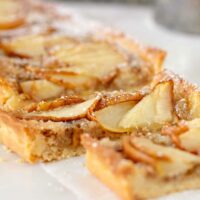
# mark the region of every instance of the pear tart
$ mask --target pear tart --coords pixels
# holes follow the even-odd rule
[[[6,79],[7,70],[1,70],[4,75],[1,79],[1,119],[1,126],[2,130],[0,136],[1,142],[19,154],[28,162],[35,162],[40,160],[47,161],[58,159],[82,153],[83,149],[80,144],[80,136],[84,133],[90,133],[93,137],[98,138],[108,137],[117,140],[123,135],[132,133],[136,136],[143,136],[152,141],[161,144],[175,146],[181,150],[187,150],[190,152],[198,152],[198,140],[192,144],[187,145],[188,137],[191,141],[193,136],[198,130],[198,120],[194,125],[193,121],[198,119],[198,114],[196,111],[194,116],[194,106],[197,107],[198,99],[194,99],[194,95],[198,97],[199,90],[184,80],[185,88],[188,92],[187,96],[183,95],[179,83],[182,79],[167,72],[160,72],[163,74],[158,74],[150,86],[134,92],[124,91],[113,91],[95,92],[89,96],[84,97],[73,95],[61,95],[56,93],[58,88],[53,88],[58,85],[49,86],[47,80],[35,80],[38,73],[34,74],[32,71],[28,74],[25,67],[21,66],[21,73],[25,73],[24,80],[20,79],[18,74],[13,73],[13,77]],[[179,103],[182,98],[188,105],[181,108]],[[187,127],[191,126],[191,130]]]
[[[94,22],[85,19],[58,5],[45,3],[33,0],[0,0],[0,142],[22,157],[26,161],[30,163],[41,161],[48,162],[82,154],[85,146],[87,153],[87,164],[90,170],[124,199],[143,199],[155,197],[181,190],[199,187],[200,143],[199,131],[200,113],[200,92],[198,88],[172,73],[164,70],[162,64],[165,57],[165,52],[161,50],[143,46],[122,33]],[[81,136],[83,145],[81,145]]]
[[[199,97],[200,93],[199,89],[173,73],[167,71],[163,71],[155,76],[150,88],[139,91],[130,97],[127,93],[123,98],[118,98],[118,104],[115,100],[115,95],[109,105],[105,99],[101,100],[99,104],[93,112],[93,117],[101,126],[105,130],[117,133],[128,133],[132,136],[123,136],[121,139],[113,140],[106,138],[99,140],[86,134],[82,136],[82,143],[86,150],[86,165],[92,173],[115,192],[123,199],[147,199],[162,196],[166,194],[189,189],[200,188],[200,179],[199,175],[200,159],[199,155],[200,153],[200,130],[199,105],[200,101]]]
[[[0,108],[0,142],[4,144],[19,155],[25,160],[29,162],[57,160],[63,158],[79,154],[83,152],[80,142],[80,134],[87,132],[97,138],[101,138],[107,136],[111,138],[119,138],[122,133],[130,132],[129,128],[124,127],[109,129],[110,124],[103,126],[96,113],[104,109],[118,109],[119,119],[111,125],[117,126],[121,116],[125,115],[134,105],[146,95],[148,91],[137,91],[153,81],[154,75],[162,70],[162,65],[165,55],[164,51],[157,49],[145,47],[119,32],[87,20],[58,5],[29,0],[1,0],[0,5]]]
[[[144,137],[130,136],[126,136],[119,141],[113,141],[105,138],[99,141],[88,135],[82,135],[82,142],[87,151],[86,156],[86,165],[92,173],[115,192],[124,200],[143,199],[149,199],[162,196],[171,193],[189,189],[200,188],[200,176],[199,172],[200,166],[200,158],[199,156],[188,151],[182,150],[173,146],[168,146],[152,142],[152,141]],[[193,140],[188,141],[188,146],[194,142],[194,137]]]

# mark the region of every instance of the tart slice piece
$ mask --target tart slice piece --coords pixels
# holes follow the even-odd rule
[[[162,196],[166,194],[189,189],[200,188],[200,178],[198,172],[200,165],[200,157],[184,151],[175,148],[170,146],[164,146],[154,143],[146,138],[130,136],[125,137],[121,142],[114,142],[108,139],[104,139],[99,141],[93,139],[88,135],[82,135],[82,142],[87,151],[86,156],[86,165],[92,173],[115,192],[124,200],[143,199],[148,199]]]

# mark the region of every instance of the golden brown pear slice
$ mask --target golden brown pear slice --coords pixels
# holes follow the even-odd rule
[[[62,106],[74,104],[83,102],[84,101],[81,97],[75,96],[62,96],[62,97],[49,101],[42,101],[38,103],[36,103],[34,107],[31,107],[33,108],[29,111],[46,111],[54,109]]]
[[[191,121],[187,122],[188,128],[189,130],[179,135],[179,139],[181,147],[191,152],[200,153],[200,118],[198,118]]]
[[[172,82],[168,81],[170,82],[165,82],[158,84],[150,94],[146,96],[127,113],[122,119],[119,124],[119,126],[126,129],[148,127],[156,127],[162,124],[164,124],[173,120],[173,107],[172,103],[173,93],[173,87]]]
[[[27,94],[33,99],[38,101],[45,100],[53,98],[55,98],[61,95],[64,90],[64,88],[46,80],[32,80],[30,81],[25,81],[20,83],[21,88],[24,93]]]
[[[58,50],[59,51],[55,51],[51,54],[54,56],[60,61],[70,66],[71,71],[83,74],[88,75],[101,79],[111,75],[110,74],[118,67],[125,64],[126,62],[126,57],[120,52],[116,49],[116,47],[108,43],[102,42],[89,42],[87,43],[81,43],[78,45],[71,47],[63,47]]]
[[[52,82],[62,86],[66,88],[73,89],[89,89],[95,87],[96,84],[98,80],[93,77],[86,75],[70,72],[64,71],[60,71],[62,72],[50,72],[46,74],[46,79]]]
[[[194,168],[198,165],[200,164],[200,158],[197,156],[180,150],[172,147],[168,147],[156,144],[145,138],[134,137],[131,141],[133,147],[150,157],[155,162],[151,163],[157,172],[161,177],[173,177],[186,173],[190,170]]]
[[[109,106],[100,110],[95,112],[94,115],[99,124],[105,129],[109,131],[116,132],[125,132],[129,130],[119,127],[119,123],[124,115],[131,109],[132,109],[135,104],[135,101],[129,101],[127,102],[120,103],[113,105]]]
[[[3,30],[15,28],[25,23],[25,17],[26,13],[25,6],[23,2],[24,1],[14,0],[1,0],[0,3],[0,31],[1,29]]]
[[[64,106],[51,110],[48,111],[34,112],[29,113],[23,117],[26,117],[24,118],[33,119],[49,120],[56,121],[66,121],[83,118],[86,116],[89,111],[89,110],[93,109],[99,100],[101,96],[97,96],[93,98],[81,103],[70,105]]]
[[[100,110],[106,107],[120,103],[131,101],[139,102],[144,96],[145,96],[146,92],[140,91],[135,92],[117,91],[111,91],[113,92],[108,92],[105,94],[103,96],[96,107],[95,110]]]
[[[47,54],[47,50],[48,48],[52,48],[55,46],[63,45],[70,46],[74,44],[75,40],[62,36],[58,35],[24,35],[26,36],[21,36],[8,40],[2,42],[2,47],[4,51],[8,54],[15,55],[22,57],[30,58],[33,57],[38,57],[43,56]]]

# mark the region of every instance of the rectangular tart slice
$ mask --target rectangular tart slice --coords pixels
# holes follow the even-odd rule
[[[120,141],[116,141],[114,142],[105,138],[99,141],[93,139],[88,135],[82,135],[82,142],[87,151],[86,156],[86,165],[93,175],[94,175],[109,187],[123,199],[126,200],[130,200],[149,199],[162,196],[167,194],[190,189],[200,188],[200,176],[199,172],[200,166],[200,157],[196,155],[179,149],[172,146],[164,146],[160,144],[157,144],[146,138],[133,136],[126,136]]]

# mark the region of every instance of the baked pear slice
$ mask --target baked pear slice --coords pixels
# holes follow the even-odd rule
[[[49,81],[45,80],[31,80],[29,81],[24,81],[20,83],[21,88],[23,92],[24,93],[31,97],[33,99],[37,101],[45,100],[58,97],[61,95],[64,90],[64,87],[57,85]]]
[[[188,131],[185,132],[179,135],[179,139],[181,146],[182,147],[188,151],[200,154],[200,118],[198,118],[191,121],[189,121],[186,123],[188,127]]]
[[[0,3],[0,30],[4,30],[16,28],[19,26],[23,25],[25,22],[26,11],[25,7],[26,7],[24,2],[19,0],[1,0]]]
[[[34,35],[25,35],[2,41],[1,45],[4,51],[9,55],[13,55],[18,56],[24,58],[36,58],[47,55],[48,50],[54,47],[58,47],[59,45],[63,45],[70,46],[77,42],[76,41],[70,38],[60,35],[48,35],[36,34]]]
[[[61,96],[60,98],[52,99],[54,100],[41,101],[36,103],[27,110],[28,112],[37,111],[46,111],[54,109],[60,107],[64,106],[69,105],[80,103],[84,101],[84,99],[78,96],[72,95],[68,95],[70,96]]]
[[[166,81],[168,82],[163,82],[158,84],[149,95],[146,96],[129,111],[122,119],[119,124],[120,127],[127,129],[144,128],[144,127],[155,128],[159,127],[164,124],[172,121],[173,119],[173,83],[170,81]]]
[[[86,117],[88,112],[89,112],[94,109],[95,106],[98,102],[100,98],[100,95],[97,95],[97,96],[81,103],[79,103],[71,105],[62,106],[51,110],[45,111],[39,111],[31,112],[22,116],[18,116],[20,117],[28,119],[32,119],[48,121],[48,120],[55,121],[69,121]]]
[[[180,122],[176,125],[163,127],[162,134],[165,134],[170,136],[174,144],[179,148],[196,154],[200,154],[200,118],[197,118],[190,121],[182,121]]]
[[[125,102],[132,101],[138,102],[146,95],[148,91],[139,91],[135,92],[119,91],[115,91],[103,93],[101,100],[98,103],[95,109],[95,111],[97,111],[109,106]]]
[[[95,78],[90,76],[78,73],[65,71],[58,71],[60,72],[54,71],[50,71],[44,74],[45,78],[51,82],[56,83],[54,84],[60,85],[66,88],[67,89],[73,89],[77,90],[77,89],[81,90],[86,89],[90,89],[94,88],[97,84],[98,83],[98,79]]]
[[[179,147],[187,151],[199,154],[200,152],[200,118],[198,118],[191,121],[185,122],[186,126],[187,124],[188,130],[183,132],[179,134],[176,134],[178,144],[176,145]]]
[[[116,70],[116,68],[122,66],[126,64],[127,60],[126,56],[115,47],[115,46],[105,42],[84,42],[77,45],[69,47],[64,46],[55,51],[54,51],[50,54],[59,60],[58,61],[65,63],[69,68],[72,72],[75,72],[95,77],[101,80],[104,79],[109,79],[111,75],[113,75]]]
[[[133,108],[136,103],[135,101],[126,101],[128,102],[124,102],[113,105],[111,105],[95,112],[94,111],[94,116],[97,122],[105,129],[112,132],[116,132],[118,133],[122,132],[126,132],[129,130],[120,127],[119,124],[119,123],[123,117],[129,110]]]

